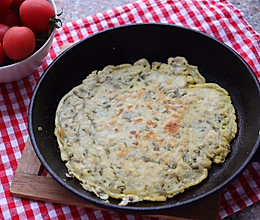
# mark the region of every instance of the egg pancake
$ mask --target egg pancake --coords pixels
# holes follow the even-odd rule
[[[126,205],[131,202],[137,202],[145,200],[154,201],[164,201],[192,186],[198,184],[207,177],[212,163],[223,163],[230,150],[230,143],[237,133],[235,110],[227,91],[215,83],[206,83],[204,78],[199,72],[196,66],[189,65],[186,59],[182,57],[169,58],[167,63],[154,62],[150,65],[146,59],[139,60],[133,64],[124,64],[116,66],[109,65],[100,71],[95,71],[88,75],[81,85],[74,88],[61,99],[57,109],[55,121],[55,132],[60,150],[62,160],[66,162],[69,176],[77,178],[81,183],[84,189],[94,193],[103,200],[108,201],[109,197],[120,199],[119,205]]]

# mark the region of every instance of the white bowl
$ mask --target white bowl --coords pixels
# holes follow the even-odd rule
[[[55,28],[51,31],[50,35],[45,43],[35,52],[30,56],[27,58],[21,61],[8,65],[0,67],[0,83],[12,82],[13,81],[19,80],[30,75],[31,74],[37,69],[44,59],[48,53],[50,49],[54,36],[55,32]],[[55,10],[55,14],[57,13],[56,6],[53,0],[48,0],[51,4]]]

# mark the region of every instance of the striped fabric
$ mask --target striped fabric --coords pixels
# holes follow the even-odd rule
[[[39,202],[13,197],[9,190],[13,177],[26,142],[28,138],[27,119],[27,111],[33,90],[39,78],[47,67],[58,55],[62,46],[67,43],[74,43],[94,33],[116,26],[133,23],[155,22],[175,24],[198,30],[213,36],[231,47],[240,54],[251,67],[260,80],[260,35],[254,31],[250,25],[243,18],[242,13],[226,0],[140,0],[91,16],[87,17],[65,24],[61,29],[57,30],[52,46],[46,58],[40,67],[30,76],[22,80],[10,83],[0,84],[0,178],[1,182],[0,187],[0,219],[130,219],[153,219],[148,217],[129,215],[107,211],[95,210],[86,208],[69,206],[62,205],[45,202]],[[251,205],[260,200],[260,162],[254,162],[243,172],[241,176],[226,189],[222,194],[219,214],[219,218],[223,218],[241,210]]]

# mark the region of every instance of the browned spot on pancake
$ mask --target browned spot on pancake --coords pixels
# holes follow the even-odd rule
[[[151,130],[147,133],[146,134],[143,138],[145,140],[150,140],[154,134],[153,130]]]
[[[157,127],[157,122],[149,121],[147,121],[146,124],[148,126]]]
[[[165,130],[170,133],[173,134],[178,130],[179,124],[173,121],[169,121],[164,127]]]
[[[148,103],[147,105],[146,103],[146,107],[150,109],[152,109],[152,105]]]
[[[175,106],[173,105],[175,104],[167,104],[166,103],[165,108],[170,109],[174,111],[177,111],[179,109]]]
[[[135,124],[139,123],[143,121],[143,118],[138,118],[134,120],[134,124]]]
[[[125,95],[123,96],[122,96],[118,99],[121,101],[126,101],[124,100],[128,97]]]
[[[119,153],[118,151],[117,156],[121,158],[124,157],[125,157],[126,153],[126,152],[125,148],[124,148],[120,146],[119,149]]]
[[[111,125],[114,125],[115,124],[117,120],[115,119],[113,119],[109,121],[110,126]]]
[[[174,99],[169,99],[163,100],[164,105],[165,103],[165,108],[168,108],[172,110],[179,110],[179,108],[181,108],[185,107],[185,104],[181,99],[177,98],[172,98]]]
[[[125,110],[121,108],[120,107],[118,114],[117,112],[117,116],[118,116]]]
[[[138,91],[135,97],[137,97],[139,99],[143,96],[145,92],[141,90],[142,91]]]
[[[130,135],[131,134],[135,136],[135,138],[139,138],[137,137],[139,136],[136,131],[130,131]]]

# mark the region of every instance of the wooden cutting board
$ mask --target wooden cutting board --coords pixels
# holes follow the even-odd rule
[[[69,191],[63,187],[57,182],[49,175],[45,176],[41,175],[43,168],[38,158],[35,153],[30,140],[28,140],[24,149],[12,182],[10,189],[11,194],[14,196],[30,199],[68,205],[85,207],[95,209],[100,209],[100,208],[86,202],[87,201],[77,196]],[[166,216],[162,215],[153,215],[149,217],[156,217],[166,219],[176,220],[193,219],[200,219],[211,220],[218,219],[218,215],[220,200],[220,193],[219,193],[192,205],[179,209],[171,213]]]

